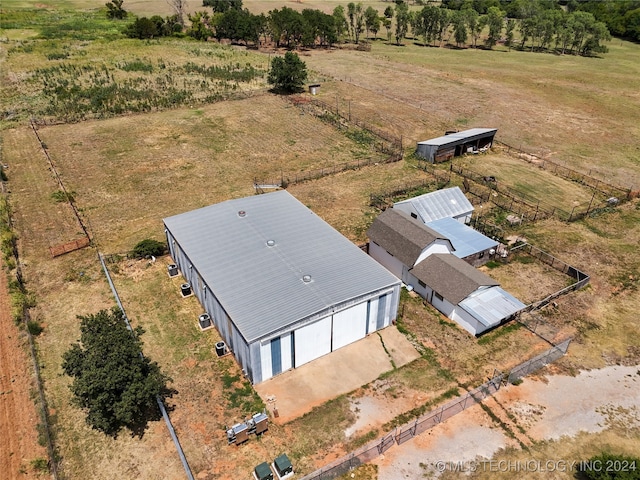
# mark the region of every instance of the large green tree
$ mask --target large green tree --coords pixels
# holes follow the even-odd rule
[[[73,394],[73,403],[86,410],[86,421],[92,427],[114,437],[123,428],[128,428],[139,435],[143,432],[148,421],[160,417],[156,397],[163,399],[171,394],[166,385],[170,379],[161,372],[158,364],[141,355],[142,342],[140,338],[143,332],[139,326],[131,332],[126,326],[122,312],[116,307],[109,311],[103,310],[95,314],[77,317],[81,320],[80,328],[81,334],[80,342],[74,343],[64,355],[62,367],[65,374],[74,378],[70,387]]]
[[[488,8],[486,19],[487,17],[487,23],[489,27],[489,30],[485,44],[490,48],[496,45],[497,41],[499,40],[504,26],[504,22],[505,12],[496,7],[492,6]]]
[[[370,6],[364,11],[365,23],[366,34],[368,38],[369,32],[370,31],[374,33],[374,38],[376,37],[378,32],[380,28],[380,18],[377,10]]]
[[[397,46],[398,44],[399,46],[406,35],[408,31],[410,17],[409,12],[408,5],[403,2],[397,4],[395,9],[396,25],[396,29],[395,33]]]
[[[276,57],[272,60],[270,70],[268,76],[268,83],[274,85],[275,90],[287,93],[292,93],[301,91],[307,76],[306,64],[301,60],[297,54],[288,51],[283,57]]]
[[[334,8],[332,16],[333,15],[336,32],[337,37],[339,38],[343,36],[345,32],[348,32],[349,28],[345,15],[345,11],[343,6],[339,5]]]

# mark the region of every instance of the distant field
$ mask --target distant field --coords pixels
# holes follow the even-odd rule
[[[424,48],[407,39],[402,48],[377,40],[369,53],[343,49],[299,52],[310,70],[310,80],[321,82],[319,98],[336,109],[403,138],[406,154],[413,152],[415,142],[437,136],[450,128],[497,127],[500,140],[626,187],[640,188],[640,93],[640,47],[615,40],[601,59],[514,52]],[[265,92],[263,77],[236,87],[253,93],[243,99],[186,105],[172,109],[40,127],[39,132],[68,189],[73,192],[82,216],[94,236],[94,246],[104,253],[124,253],[144,237],[163,239],[161,218],[223,200],[254,194],[254,178],[272,179],[363,158],[383,159],[381,155],[281,98]],[[75,238],[81,231],[68,206],[51,197],[59,187],[26,120],[49,104],[36,70],[67,63],[105,66],[105,70],[125,80],[138,74],[117,69],[117,62],[172,63],[195,61],[209,65],[235,63],[266,67],[270,54],[179,39],[145,42],[111,40],[107,29],[101,39],[34,40],[33,28],[3,31],[2,74],[2,149],[27,287],[38,299],[31,316],[46,327],[37,342],[64,471],[68,478],[182,478],[181,466],[163,424],[152,424],[141,440],[123,434],[117,439],[106,438],[85,426],[82,413],[69,405],[68,379],[60,374],[62,352],[79,336],[77,316],[114,305],[93,247],[52,260],[47,247]],[[247,474],[256,460],[270,458],[286,445],[296,454],[301,470],[306,472],[345,452],[344,429],[354,420],[346,398],[340,397],[302,419],[274,430],[249,448],[229,451],[222,437],[223,426],[241,415],[240,399],[251,396],[251,390],[243,390],[235,363],[212,358],[213,334],[205,338],[194,326],[199,307],[194,299],[175,299],[175,286],[166,276],[162,259],[157,263],[117,261],[110,266],[132,319],[146,328],[145,351],[173,374],[177,390],[172,417],[196,473],[216,478]],[[552,324],[577,336],[558,368],[568,372],[615,363],[640,363],[639,282],[640,204],[637,199],[570,224],[553,220],[504,229],[506,235],[520,236],[591,275],[590,287],[558,300],[543,316]],[[419,362],[387,378],[400,391],[416,394],[405,386],[416,378],[430,395],[454,380],[474,387],[497,369],[507,369],[548,346],[522,327],[498,328],[480,343],[417,299],[405,299],[404,325],[432,350]],[[364,243],[366,229],[377,213],[369,204],[369,195],[428,178],[412,161],[376,165],[288,187],[289,191],[354,242]],[[470,167],[544,202],[566,205],[590,200],[590,190],[498,152],[467,159]],[[518,263],[488,271],[528,302],[561,287],[567,279],[538,265]],[[333,9],[337,1],[276,2],[255,0],[243,2],[253,12],[280,7]],[[124,7],[140,15],[170,14],[166,1],[125,1]],[[55,7],[103,9],[104,0],[68,0]],[[47,5],[33,0],[4,0],[2,10]],[[364,2],[382,10],[389,2]],[[73,14],[68,22],[82,26],[82,19]],[[53,22],[48,12],[37,19]]]
[[[254,14],[265,13],[274,9],[280,9],[284,6],[300,11],[305,8],[318,9],[330,14],[336,6],[340,5],[345,8],[349,1],[337,0],[243,0],[243,8],[247,8]],[[47,3],[34,0],[6,0],[2,3],[4,8],[59,8],[95,10],[104,8],[105,0],[68,0]],[[126,0],[123,4],[124,9],[139,16],[165,15],[171,15],[173,11],[168,1],[160,0]],[[204,11],[211,11],[210,7],[202,7],[202,0],[189,0],[187,4],[187,12]],[[377,9],[381,14],[390,3],[378,0],[366,0],[362,2],[365,8],[370,5]]]
[[[318,80],[331,80],[320,91],[320,98],[335,103],[336,93],[341,99],[341,108],[347,108],[347,97],[353,113],[403,135],[407,149],[415,142],[442,135],[445,130],[478,127],[498,127],[497,138],[505,143],[535,153],[612,180],[627,188],[640,188],[640,154],[635,139],[640,138],[640,96],[636,79],[640,77],[640,53],[636,44],[618,41],[609,44],[610,52],[601,58],[586,58],[501,50],[487,51],[469,49],[457,50],[417,46],[406,40],[403,48],[376,41],[370,53],[350,51],[319,52],[303,57],[310,67],[318,73]]]

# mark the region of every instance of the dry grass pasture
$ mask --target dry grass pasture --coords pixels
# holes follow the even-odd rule
[[[157,64],[159,59],[197,58],[214,62],[215,52],[224,52],[225,61],[266,65],[268,54],[175,39],[144,44],[126,40],[59,40],[54,45],[36,39],[31,29],[11,30],[2,45],[2,110],[21,112],[19,116],[1,120],[2,150],[27,288],[37,295],[32,317],[45,327],[37,342],[64,478],[183,478],[184,474],[163,422],[153,422],[140,440],[124,433],[114,440],[89,429],[81,412],[70,405],[69,381],[60,370],[62,353],[79,337],[77,316],[114,305],[98,262],[96,248],[105,254],[123,254],[144,238],[163,239],[161,218],[220,201],[253,194],[254,178],[278,179],[283,174],[308,171],[363,158],[384,157],[282,99],[264,91],[247,98],[77,123],[43,126],[38,130],[67,189],[72,192],[95,246],[52,259],[48,247],[77,237],[82,231],[69,206],[51,197],[60,188],[26,119],[45,102],[31,78],[35,69],[52,63],[46,53],[70,50],[70,61],[115,64],[123,54]],[[640,71],[640,47],[615,40],[602,58],[583,58],[509,51],[454,50],[422,47],[407,40],[402,48],[374,41],[371,53],[340,49],[301,52],[314,80],[321,81],[320,100],[403,139],[408,154],[416,141],[441,135],[446,129],[495,126],[502,141],[636,190],[640,185],[640,98],[636,87]],[[194,472],[199,479],[246,477],[254,465],[287,450],[303,474],[326,463],[404,418],[400,412],[348,437],[345,433],[356,421],[352,406],[370,397],[389,404],[401,402],[407,415],[423,410],[459,385],[473,388],[498,369],[505,371],[549,346],[523,327],[508,325],[476,340],[415,297],[404,297],[401,325],[425,347],[420,359],[351,394],[337,398],[285,426],[272,426],[268,434],[239,448],[226,446],[223,425],[235,422],[258,404],[252,390],[241,381],[236,362],[212,355],[216,332],[201,333],[195,324],[200,308],[195,299],[177,299],[177,281],[166,276],[166,257],[153,264],[116,259],[109,267],[132,322],[145,327],[145,351],[174,379],[171,417]],[[519,236],[591,275],[591,285],[562,299],[542,314],[552,327],[577,335],[568,353],[555,367],[566,372],[618,363],[639,364],[640,203],[636,199],[569,224],[554,219],[505,229],[505,234]],[[371,166],[288,187],[290,192],[354,242],[361,243],[376,212],[369,204],[369,195],[429,177],[410,160]],[[592,193],[584,186],[558,178],[523,161],[496,152],[466,159],[471,169],[496,177],[500,183],[560,207],[588,201]],[[567,278],[536,263],[519,262],[487,270],[521,299],[531,302],[567,284]],[[551,448],[568,456],[580,448],[594,449],[604,443],[583,436],[535,446],[541,453]],[[253,11],[288,6],[332,10],[338,1],[273,2],[244,2]],[[146,1],[126,2],[136,14],[168,14],[168,4]],[[640,438],[611,427],[602,441],[612,446],[624,441],[640,447]],[[80,0],[63,4],[65,8],[100,9],[104,2]],[[356,478],[377,478],[377,467],[364,467]],[[2,7],[36,6],[35,2],[8,0]],[[259,91],[265,84],[260,78],[247,87]]]

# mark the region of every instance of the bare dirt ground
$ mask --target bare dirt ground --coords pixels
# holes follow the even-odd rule
[[[298,368],[289,371],[270,379],[255,386],[256,391],[270,407],[271,413],[276,407],[279,415],[274,421],[283,424],[308,412],[313,408],[339,395],[347,393],[373,381],[383,373],[402,366],[421,356],[404,336],[395,327],[391,326],[378,333],[374,333],[359,341],[341,348],[330,355],[326,355]],[[335,365],[344,365],[346,368],[335,368]],[[351,428],[355,431],[361,428],[357,425]],[[275,399],[272,404],[268,401],[269,397]]]
[[[640,370],[636,367],[611,366],[599,370],[583,371],[575,377],[560,375],[545,376],[537,379],[527,379],[519,386],[508,385],[499,391],[491,408],[499,418],[506,418],[505,411],[511,415],[511,425],[519,425],[525,432],[516,436],[526,435],[533,446],[529,452],[522,451],[518,458],[568,462],[586,460],[590,455],[586,448],[584,456],[570,457],[560,448],[546,458],[539,458],[536,442],[556,441],[564,437],[574,437],[582,433],[597,434],[611,428],[623,428],[623,437],[627,438],[628,454],[636,453],[640,440]],[[447,478],[458,478],[470,473],[475,468],[490,479],[504,473],[504,478],[513,478],[514,471],[500,471],[498,461],[501,451],[508,447],[519,449],[518,444],[497,425],[482,408],[476,405],[404,444],[391,449],[375,463],[379,465],[379,478],[389,480],[412,478],[435,478],[446,472]],[[531,470],[519,478],[548,478],[548,472]],[[573,472],[557,472],[556,478],[573,478]],[[462,471],[452,472],[456,467],[462,467]],[[478,461],[495,461],[482,464]]]
[[[37,458],[47,459],[46,450],[38,444],[38,437],[36,426],[39,420],[31,394],[33,387],[25,334],[18,329],[11,318],[6,276],[4,272],[0,272],[0,432],[2,432],[0,443],[0,470],[2,478],[7,480],[39,478],[29,463]]]

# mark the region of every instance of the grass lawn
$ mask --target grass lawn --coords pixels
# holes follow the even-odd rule
[[[574,206],[586,204],[591,200],[593,193],[587,188],[579,184],[554,175],[548,171],[529,164],[517,158],[501,153],[481,156],[466,156],[459,163],[464,167],[483,176],[494,176],[500,187],[504,185],[522,195],[526,199],[530,199],[535,205],[535,200],[539,201],[542,207],[552,210],[554,206],[570,213]]]

